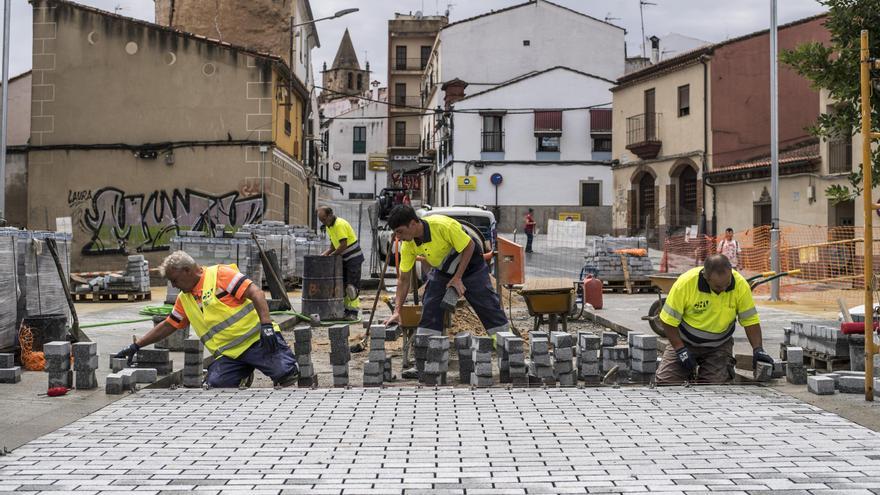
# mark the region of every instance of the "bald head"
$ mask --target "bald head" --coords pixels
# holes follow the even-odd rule
[[[333,210],[328,206],[320,206],[316,209],[317,215],[319,220],[323,225],[328,226],[332,225],[335,218],[333,214]]]

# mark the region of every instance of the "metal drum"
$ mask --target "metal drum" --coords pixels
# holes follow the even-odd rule
[[[303,289],[302,300],[302,313],[306,315],[319,314],[322,321],[342,320],[344,316],[343,289],[343,264],[340,256],[327,256],[309,255],[304,257],[302,284]]]

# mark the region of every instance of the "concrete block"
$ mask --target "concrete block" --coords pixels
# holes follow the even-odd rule
[[[491,353],[493,350],[493,342],[491,338],[482,336],[478,337],[474,336],[471,340],[472,344],[472,349],[482,353]]]
[[[45,355],[45,364],[44,371],[49,372],[65,372],[71,369],[70,355]]]
[[[343,388],[349,385],[349,380],[348,376],[333,376],[333,386],[336,388]]]
[[[804,353],[802,347],[796,347],[792,346],[786,348],[786,360],[790,363],[803,364],[803,357]]]
[[[152,383],[158,380],[158,373],[157,369],[153,368],[129,368],[132,379],[135,383]]]
[[[557,375],[557,379],[560,387],[573,387],[577,385],[577,377],[575,373],[569,372],[570,373],[565,373]]]
[[[794,364],[790,362],[786,366],[786,378],[789,383],[794,384],[801,385],[806,384],[807,380],[807,375],[805,366],[801,364]]]
[[[631,332],[632,337],[630,346],[636,349],[652,350],[657,351],[657,336],[653,335],[637,334],[632,334]]]
[[[486,377],[477,375],[476,373],[472,373],[470,379],[469,383],[473,386],[480,388],[490,387],[494,385],[494,379],[490,376]]]
[[[579,374],[581,377],[594,376],[598,376],[600,373],[599,364],[597,361],[592,363],[581,363],[579,367]]]
[[[97,355],[97,342],[80,342],[72,345],[72,353],[75,361],[80,360],[86,361],[91,357]]]
[[[450,343],[447,337],[443,336],[431,336],[428,341],[428,347],[429,349],[449,350],[450,346]]]
[[[561,360],[555,362],[553,366],[554,371],[557,375],[561,374],[570,373],[574,369],[572,360]]]
[[[314,368],[311,364],[305,365],[298,365],[301,377],[313,377],[315,374]]]
[[[471,334],[467,333],[460,333],[455,336],[455,345],[457,349],[470,349],[471,345]]]
[[[504,349],[507,353],[512,354],[519,354],[524,353],[524,343],[522,339],[517,337],[513,337],[505,340],[504,345]]]
[[[331,366],[333,376],[340,376],[348,377],[350,369],[348,365],[333,365]]]
[[[423,374],[422,381],[425,385],[432,386],[442,386],[447,384],[447,375],[444,371],[443,373],[427,373]]]
[[[294,343],[293,350],[294,354],[298,356],[312,354],[312,345],[311,341],[295,341]]]
[[[60,372],[48,372],[48,388],[59,387],[65,387],[69,389],[74,387],[74,375],[73,371],[64,371]]]
[[[758,362],[756,367],[753,371],[753,376],[755,380],[760,382],[764,382],[768,381],[772,379],[773,365],[769,363]]]
[[[369,361],[364,363],[363,371],[365,375],[382,375],[384,368],[384,362],[378,361]]]
[[[538,339],[545,339],[549,341],[549,333],[545,331],[539,331],[537,332],[529,332],[530,338],[531,340]]]
[[[75,383],[76,389],[80,390],[85,389],[94,389],[98,387],[98,383],[95,371],[94,369],[86,371],[75,371]]]
[[[838,383],[838,388],[841,393],[854,394],[863,394],[865,391],[865,381],[864,377],[852,376],[840,376]]]
[[[435,374],[444,373],[448,372],[448,362],[438,362],[426,361],[424,372],[430,374]]]
[[[533,354],[531,357],[531,361],[537,365],[542,366],[551,366],[552,362],[551,358],[549,354]]]
[[[21,381],[21,366],[14,366],[12,367],[4,368],[0,368],[0,383],[10,384],[17,383]]]
[[[574,346],[574,341],[573,336],[565,332],[551,332],[550,337],[550,341],[554,347],[554,348],[558,347],[569,348]]]
[[[598,352],[594,350],[579,350],[577,357],[578,362],[590,363],[593,362],[598,362],[599,359]]]
[[[105,386],[105,393],[108,394],[115,395],[122,394],[126,389],[123,384],[123,377],[117,373],[113,373],[106,377]]]
[[[64,341],[55,341],[44,344],[43,348],[44,356],[70,356],[71,352],[71,346],[70,342]]]
[[[629,346],[615,346],[611,347],[602,347],[602,360],[628,361],[630,359],[629,350]]]
[[[601,335],[602,343],[602,347],[607,347],[616,346],[618,341],[618,334],[614,332],[603,332]]]
[[[312,328],[308,326],[299,326],[294,329],[294,342],[310,342],[312,338]]]
[[[190,327],[186,325],[186,327],[179,329],[172,333],[167,337],[154,344],[155,349],[165,349],[177,352],[185,351],[185,343],[188,338],[189,340],[190,332]]]
[[[162,364],[170,361],[170,352],[166,349],[148,349],[144,348],[139,350],[137,354],[137,363],[153,363]]]
[[[394,327],[384,329],[384,340],[387,342],[391,342],[395,341],[399,339],[401,334],[401,330],[399,326],[392,326]]]
[[[580,332],[578,335],[578,346],[580,350],[598,351],[601,348],[602,338],[594,334],[586,332]]]
[[[574,358],[574,354],[573,347],[555,347],[553,351],[554,358],[557,360],[571,360]]]
[[[14,353],[0,353],[0,369],[6,369],[15,367],[14,360]]]
[[[493,372],[493,366],[491,362],[486,363],[484,362],[475,362],[474,365],[474,373],[479,376],[483,376],[483,377],[487,376],[491,377]]]
[[[182,381],[182,385],[187,388],[201,388],[203,383],[203,376],[194,376],[184,375]]]
[[[204,349],[204,345],[199,338],[189,338],[184,341],[183,350],[186,353],[197,353],[201,354]]]
[[[110,368],[113,373],[120,371],[127,366],[127,358],[118,358],[110,357]]]
[[[850,369],[853,371],[865,371],[865,348],[863,338],[858,341],[849,343],[849,347]]]
[[[368,356],[368,360],[372,362],[383,362],[386,358],[386,353],[384,349],[380,350],[373,350],[369,351]]]
[[[785,377],[785,364],[783,360],[774,359],[772,375],[772,379],[777,379]]]
[[[491,352],[482,352],[474,350],[471,355],[471,360],[475,363],[487,363],[485,362],[492,363],[492,356]]]
[[[169,361],[168,363],[136,363],[139,368],[151,369],[155,369],[159,375],[165,375],[170,374],[173,370],[173,361]]]
[[[835,391],[835,381],[831,378],[826,377],[819,375],[821,376],[809,376],[807,379],[807,388],[809,392],[818,395],[833,395]]]
[[[634,372],[648,374],[656,373],[658,366],[658,362],[656,359],[653,361],[644,361],[632,359],[631,363],[631,368]],[[598,372],[594,374],[598,374]],[[598,369],[598,363],[597,366]]]
[[[651,349],[632,347],[630,351],[631,360],[636,361],[636,360],[645,362],[656,361],[658,354],[656,347]]]
[[[538,365],[533,362],[529,364],[529,374],[542,379],[555,376],[553,368],[548,366],[544,366]]]
[[[184,366],[195,365],[201,365],[203,362],[203,358],[201,354],[195,353],[184,353]]]
[[[545,339],[536,338],[532,338],[530,342],[530,350],[532,355],[545,354],[549,353],[549,341]]]
[[[79,371],[89,371],[98,369],[99,365],[99,357],[96,355],[92,355],[81,359],[75,358],[73,366],[74,370]]]

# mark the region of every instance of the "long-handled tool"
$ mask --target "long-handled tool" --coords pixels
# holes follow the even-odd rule
[[[279,297],[285,306],[282,310],[291,310],[293,307],[284,288],[284,284],[283,283],[275,271],[268,257],[261,247],[256,234],[252,232],[251,235],[258,249],[263,267],[274,283],[277,287],[281,287],[277,294],[272,295]]]
[[[390,262],[391,256],[391,243],[389,239],[387,246],[387,254],[381,271],[379,274],[379,282],[373,303],[364,338],[363,337],[362,341],[350,346],[350,352],[360,353],[367,348],[367,341],[370,337],[370,331],[375,315],[377,306],[384,284],[385,273]]]
[[[63,270],[57,250],[57,245],[55,239],[51,238],[46,238],[46,244],[55,264],[62,286],[71,315],[72,321],[70,332],[74,339],[78,342],[90,342],[88,338],[81,330],[79,326],[79,322],[75,307],[73,303],[68,282]]]

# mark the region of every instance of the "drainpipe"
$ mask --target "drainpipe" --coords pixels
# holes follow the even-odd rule
[[[716,192],[715,185],[709,183],[707,175],[708,171],[708,154],[709,126],[708,113],[709,109],[708,102],[708,62],[711,57],[704,55],[700,57],[700,61],[703,66],[703,75],[704,93],[703,97],[704,125],[704,144],[702,156],[702,164],[703,204],[701,216],[701,227],[703,232],[707,234],[707,223],[705,203],[706,193],[706,186],[710,187],[712,191],[712,207],[713,211],[712,218],[712,230],[711,235],[715,237],[717,230],[717,223]]]

